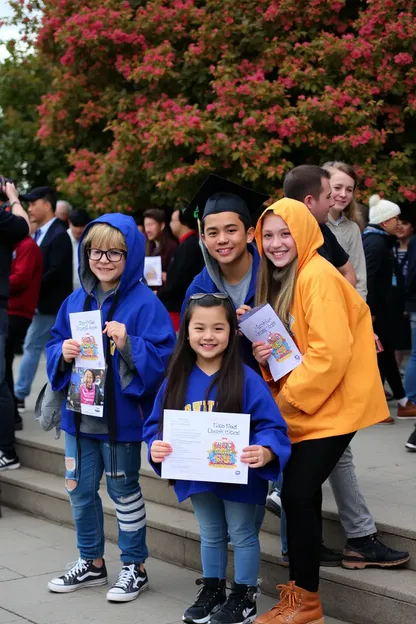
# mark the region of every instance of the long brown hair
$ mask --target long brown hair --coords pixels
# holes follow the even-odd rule
[[[266,303],[270,304],[288,331],[290,331],[290,311],[292,306],[297,273],[298,261],[297,257],[288,265],[280,269],[276,268],[270,260],[265,255],[263,250],[257,277],[256,296],[256,305],[261,305]]]
[[[354,180],[354,184],[353,195],[351,201],[348,206],[344,209],[342,213],[349,219],[355,222],[360,225],[358,217],[358,211],[355,196],[356,191],[359,180],[358,176],[352,166],[340,161],[328,161],[323,164],[322,168],[330,173],[334,170],[340,171],[344,173]]]

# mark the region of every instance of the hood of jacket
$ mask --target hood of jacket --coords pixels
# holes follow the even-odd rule
[[[79,259],[79,275],[81,284],[85,291],[90,294],[97,283],[97,279],[90,269],[84,241],[86,235],[90,228],[99,223],[105,223],[117,229],[123,234],[126,241],[127,248],[127,252],[125,268],[121,276],[118,289],[121,296],[126,293],[135,285],[142,280],[144,273],[145,245],[145,237],[138,229],[133,218],[129,216],[117,213],[115,214],[106,214],[96,219],[87,225],[82,235],[78,249]]]
[[[317,252],[324,242],[322,233],[316,220],[304,204],[296,200],[287,198],[283,198],[274,203],[263,212],[257,224],[255,234],[255,238],[260,255],[262,254],[262,228],[265,217],[271,212],[281,217],[288,227],[296,245],[298,256],[298,273]]]
[[[199,244],[204,258],[206,273],[207,271],[209,277],[215,285],[217,289],[217,291],[222,292],[224,288],[220,266],[218,262],[210,255],[206,247],[200,237]],[[252,275],[256,276],[259,262],[259,258],[256,247],[252,243],[248,243],[248,247],[249,251],[253,256]],[[250,288],[251,290],[251,283]]]

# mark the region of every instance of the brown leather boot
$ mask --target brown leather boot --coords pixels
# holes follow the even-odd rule
[[[310,592],[295,585],[294,581],[290,581],[287,585],[280,585],[276,587],[280,592],[280,602],[275,605],[270,611],[261,616],[257,617],[254,624],[324,624],[324,618],[318,592]]]

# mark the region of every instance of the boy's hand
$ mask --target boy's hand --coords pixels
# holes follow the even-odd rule
[[[72,362],[74,359],[80,355],[80,346],[77,341],[72,339],[68,339],[63,342],[62,347],[62,353],[64,361],[68,363]]]
[[[244,315],[245,313],[250,311],[251,309],[251,307],[245,304],[243,304],[236,310],[237,318],[237,320],[240,320],[240,317]]]
[[[258,445],[253,445],[244,448],[240,459],[242,462],[248,464],[252,468],[258,468],[262,467],[274,459],[275,457],[274,453],[267,447],[262,446]]]
[[[103,330],[103,334],[107,334],[109,338],[111,338],[115,344],[117,349],[122,349],[125,347],[127,339],[127,333],[125,325],[116,321],[111,321],[106,323],[105,329]]]
[[[165,457],[171,454],[173,449],[169,443],[160,440],[156,440],[152,443],[151,450],[151,458],[154,463],[159,463],[164,461]]]
[[[253,352],[254,357],[258,363],[262,366],[266,366],[268,358],[272,355],[272,350],[271,346],[266,344],[266,343],[261,341],[257,341],[252,344]]]

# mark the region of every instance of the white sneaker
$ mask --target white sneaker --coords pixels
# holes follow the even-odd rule
[[[281,514],[281,500],[280,495],[276,489],[274,489],[269,494],[266,499],[266,509],[267,509],[280,518]]]
[[[137,598],[139,594],[148,589],[148,579],[146,571],[142,571],[139,564],[133,564],[127,564],[123,566],[116,582],[107,593],[107,600],[113,602],[126,602],[131,601]]]

